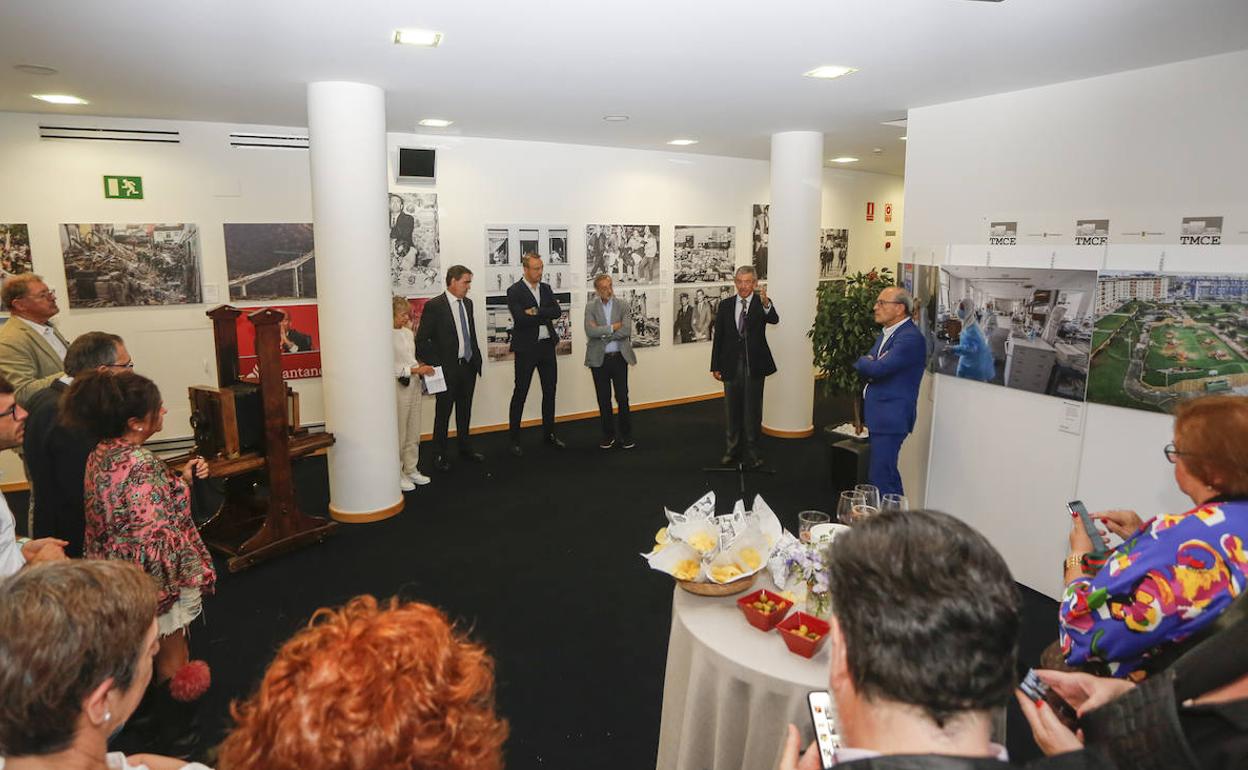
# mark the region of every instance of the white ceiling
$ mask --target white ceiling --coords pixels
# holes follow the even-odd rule
[[[901,175],[904,165],[903,130],[880,125],[911,108],[1248,48],[1248,3],[1244,0],[862,0],[422,0],[0,0],[0,110],[220,121],[295,126],[306,125],[305,83],[337,78],[373,83],[387,89],[389,129],[410,132],[423,117],[453,118],[452,134],[659,149],[675,137],[697,137],[701,144],[681,151],[766,159],[772,132],[810,128],[825,132],[825,156],[852,155],[862,160],[847,167]],[[446,33],[442,47],[432,50],[392,45],[389,38],[396,27],[426,27]],[[858,66],[862,71],[837,81],[815,81],[800,74],[823,63]],[[58,108],[30,99],[34,92],[69,92],[91,100],[88,107]],[[12,69],[20,63],[55,67],[58,75],[32,76]],[[627,123],[606,123],[603,114],[627,113]]]

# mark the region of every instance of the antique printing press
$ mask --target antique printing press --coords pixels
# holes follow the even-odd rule
[[[298,394],[286,386],[282,375],[279,325],[283,313],[266,307],[247,315],[254,327],[259,368],[259,383],[239,378],[236,319],[244,312],[226,304],[206,312],[213,321],[218,387],[193,386],[189,388],[196,452],[209,463],[209,477],[224,479],[224,499],[218,511],[200,528],[203,539],[210,548],[228,557],[228,570],[235,572],[282,553],[326,538],[338,525],[335,521],[307,515],[300,511],[295,498],[291,461],[329,447],[335,442],[332,433],[312,433],[299,426]]]

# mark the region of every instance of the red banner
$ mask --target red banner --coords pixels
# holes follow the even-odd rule
[[[267,307],[286,313],[286,319],[280,324],[282,353],[281,360],[284,380],[289,380],[321,377],[321,364],[318,315],[316,304],[272,305]],[[246,315],[262,308],[244,308],[245,313],[237,318],[237,329],[240,376],[247,376],[258,371],[258,361],[255,350],[255,328]]]

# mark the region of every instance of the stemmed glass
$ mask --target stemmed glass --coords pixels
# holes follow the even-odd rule
[[[851,511],[849,524],[853,525],[859,523],[872,516],[878,514],[880,509],[878,507],[860,503],[854,505]]]
[[[841,492],[838,500],[837,513],[837,517],[840,522],[847,525],[851,524],[853,519],[852,514],[853,510],[856,505],[867,505],[867,499],[864,493],[856,490],[847,490]]]
[[[830,522],[830,516],[824,512],[811,510],[809,511],[803,511],[799,513],[799,538],[803,543],[807,543],[811,542],[810,529],[816,525]]]
[[[881,499],[879,490],[875,485],[869,484],[859,484],[855,486],[855,491],[861,492],[865,497],[867,504],[875,508],[879,508]]]
[[[880,509],[885,512],[890,511],[904,511],[909,510],[909,504],[908,499],[904,494],[889,493],[882,496]]]

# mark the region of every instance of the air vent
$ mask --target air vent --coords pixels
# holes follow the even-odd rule
[[[229,135],[231,146],[241,148],[261,148],[306,150],[309,146],[309,140],[308,136],[276,134],[233,133]]]
[[[175,130],[129,129],[125,129],[56,125],[41,125],[38,126],[40,139],[157,143],[180,143],[180,132]]]

